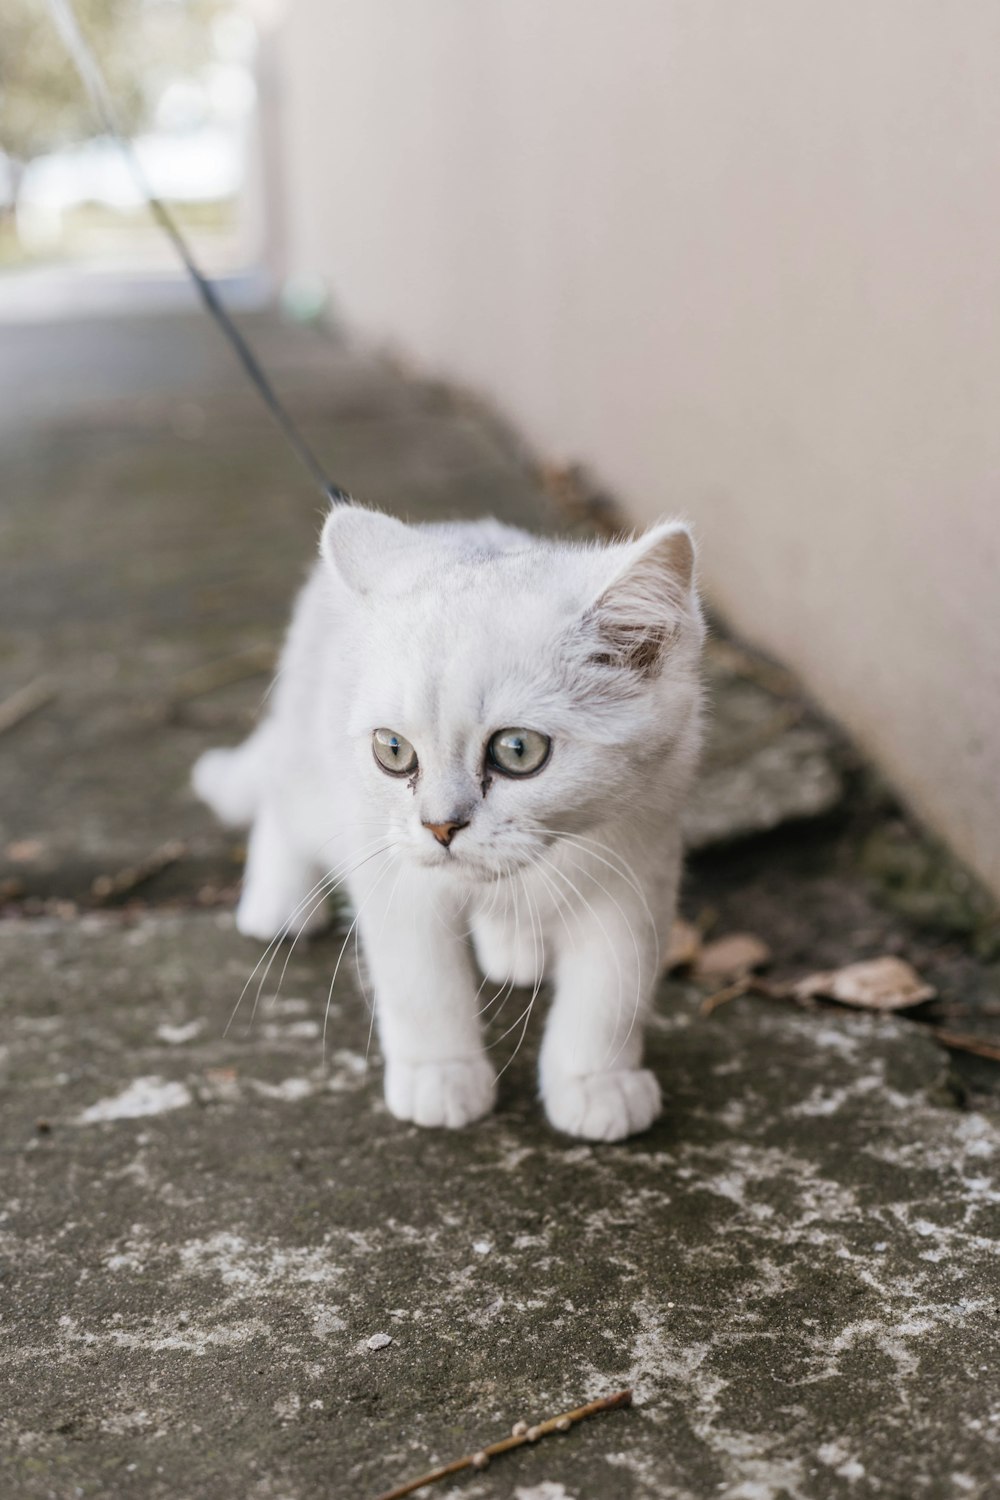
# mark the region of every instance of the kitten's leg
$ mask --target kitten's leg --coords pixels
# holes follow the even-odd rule
[[[374,862],[352,881],[368,968],[374,984],[376,1010],[385,1065],[385,1099],[392,1115],[425,1126],[461,1127],[491,1112],[496,1098],[495,1073],[484,1052],[478,1016],[477,979],[459,911],[462,902],[424,872]]]
[[[557,960],[556,993],[547,1023],[540,1059],[541,1094],[550,1124],[569,1134],[595,1140],[614,1141],[647,1129],[661,1112],[660,1088],[652,1072],[642,1068],[643,1030],[657,976],[657,945],[642,902],[621,883],[611,899],[592,890],[582,875],[573,879],[582,886],[593,911],[574,911],[569,924],[573,942],[563,933]]]
[[[496,911],[491,910],[488,903],[485,911],[474,916],[472,926],[475,951],[480,970],[488,981],[498,984],[512,983],[519,987],[533,987],[540,979],[541,950],[537,930],[537,918],[524,899],[520,899],[516,887],[510,887],[510,904]]]
[[[286,930],[289,938],[322,925],[325,919],[324,904],[321,900],[314,911],[315,900],[305,901],[315,880],[313,862],[304,856],[295,844],[278,808],[266,800],[258,811],[249,837],[242,891],[236,913],[236,927],[245,935],[268,942]]]

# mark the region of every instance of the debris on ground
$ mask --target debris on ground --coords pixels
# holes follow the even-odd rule
[[[50,678],[42,676],[14,691],[0,703],[0,735],[7,732],[52,701],[56,692],[55,684]]]
[[[183,858],[187,851],[187,846],[182,840],[171,840],[134,865],[128,866],[110,875],[97,876],[91,883],[90,895],[95,905],[118,901],[129,895],[137,888]]]
[[[764,967],[772,960],[771,949],[763,940],[751,933],[736,932],[703,945],[694,962],[693,973],[695,978],[713,981],[736,978]]]
[[[440,1466],[416,1478],[383,1493],[377,1500],[403,1500],[418,1490],[468,1469],[484,1470],[493,1458],[538,1441],[547,1436],[568,1433],[574,1426],[599,1414],[629,1407],[632,1403],[633,1393],[631,1389],[626,1389],[530,1426],[522,1421],[515,1423],[510,1436],[485,1446],[470,1455]]]
[[[909,1008],[934,998],[937,993],[934,987],[924,982],[909,963],[892,954],[849,964],[837,970],[815,973],[795,982],[790,991],[798,998],[823,997],[863,1009],[887,1011]]]

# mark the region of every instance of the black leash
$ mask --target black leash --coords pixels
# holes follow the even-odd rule
[[[200,269],[181,230],[162,200],[152,191],[129,137],[122,131],[104,75],[80,27],[71,0],[48,0],[49,8],[106,134],[117,144],[152,215],[171,242],[208,311],[228,341],[235,354],[295,454],[330,504],[352,503],[350,495],[330,479],[276,393],[250,345],[222,303],[212,282]]]

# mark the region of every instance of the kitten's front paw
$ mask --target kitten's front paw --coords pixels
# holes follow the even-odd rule
[[[573,1136],[602,1141],[616,1141],[648,1129],[661,1113],[661,1094],[657,1080],[651,1071],[643,1069],[602,1072],[576,1077],[564,1075],[548,1078],[543,1086],[543,1101],[548,1119],[555,1128]]]
[[[385,1100],[390,1111],[396,1118],[427,1127],[460,1128],[490,1113],[496,1101],[496,1081],[493,1070],[484,1057],[416,1064],[396,1062],[387,1063],[385,1075]]]

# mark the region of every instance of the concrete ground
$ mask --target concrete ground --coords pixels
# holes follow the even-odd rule
[[[717,637],[709,659],[716,703],[705,777],[693,815],[686,913],[716,933],[749,928],[770,944],[779,977],[889,951],[909,958],[941,991],[913,1020],[743,998],[704,1016],[695,981],[666,980],[649,1047],[669,1103],[653,1132],[621,1147],[589,1147],[549,1132],[533,1095],[535,1029],[503,1078],[499,1113],[464,1134],[422,1133],[387,1116],[358,970],[345,961],[333,995],[327,1064],[318,1037],[343,930],[298,948],[267,977],[256,1017],[223,1029],[260,950],[234,933],[230,912],[240,853],[189,796],[186,772],[201,747],[238,738],[258,707],[291,595],[313,550],[321,508],[204,320],[179,317],[9,328],[1,338],[0,699],[36,683],[41,707],[0,734],[0,1141],[0,1494],[6,1497],[157,1497],[361,1500],[538,1419],[631,1384],[636,1403],[423,1493],[475,1500],[820,1500],[824,1497],[986,1497],[997,1493],[1000,1317],[997,1070],[987,1059],[941,1049],[928,1022],[988,1038],[1000,1032],[1000,945],[994,912],[963,874],[917,832],[857,756],[812,715],[782,674]],[[562,524],[510,435],[471,404],[322,334],[250,318],[255,343],[337,477],[363,498],[412,516],[493,512],[535,527]]]

